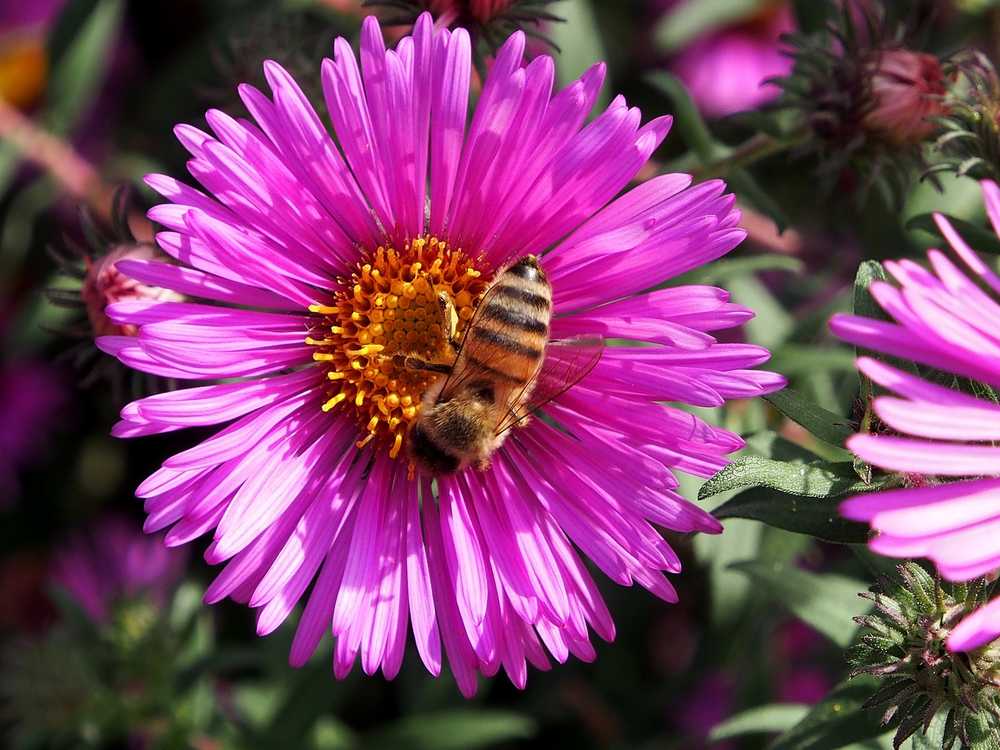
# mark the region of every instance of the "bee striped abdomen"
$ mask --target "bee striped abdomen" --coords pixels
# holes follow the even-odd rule
[[[551,288],[542,270],[533,256],[526,256],[500,273],[478,312],[476,323],[469,333],[473,343],[468,352],[471,359],[487,365],[491,370],[501,372],[511,381],[525,382],[533,376],[541,363],[548,339],[552,305]]]

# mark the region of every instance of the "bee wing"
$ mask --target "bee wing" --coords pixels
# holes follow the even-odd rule
[[[495,434],[499,435],[522,422],[558,396],[564,393],[588,375],[601,359],[604,349],[604,340],[596,336],[551,341],[546,348],[545,362],[533,379],[522,388],[515,389],[509,396],[505,410],[496,428]],[[530,395],[525,397],[530,389]]]

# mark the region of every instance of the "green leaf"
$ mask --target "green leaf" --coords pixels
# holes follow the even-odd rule
[[[763,430],[746,437],[746,447],[752,454],[780,461],[801,463],[815,461],[821,457],[808,449],[789,440],[771,430]]]
[[[788,388],[763,397],[788,418],[807,429],[811,434],[823,441],[839,447],[853,434],[854,428],[847,419],[825,409],[810,401],[794,390]]]
[[[787,703],[785,704],[772,704],[756,707],[742,712],[730,718],[713,728],[708,739],[713,742],[749,734],[769,733],[786,731],[801,721],[810,710],[809,705]]]
[[[57,24],[48,44],[56,56],[50,77],[43,120],[47,128],[57,134],[69,133],[92,102],[111,61],[113,45],[117,39],[124,12],[124,0],[79,0],[68,6],[64,13],[72,16],[75,32],[70,39],[66,30],[68,23]]]
[[[967,221],[950,215],[946,215],[947,219],[969,244],[977,251],[993,254],[1000,254],[1000,240],[995,233],[985,228],[977,226]],[[904,227],[908,230],[922,230],[930,233],[939,238],[941,234],[933,218],[933,214],[926,213],[915,216],[908,221]]]
[[[853,290],[853,310],[856,315],[870,318],[887,320],[888,316],[870,293],[871,284],[876,281],[885,281],[889,278],[881,263],[874,260],[865,260],[859,266],[855,278]]]
[[[861,705],[875,690],[875,678],[859,677],[839,685],[822,701],[811,709],[801,721],[782,736],[771,746],[769,750],[836,750],[851,744],[873,739],[886,732],[873,715],[861,709]]]
[[[87,19],[94,11],[100,0],[68,0],[63,6],[49,29],[46,41],[46,54],[50,68],[58,66],[64,58],[68,50],[72,45],[81,27],[85,24]]]
[[[717,144],[685,86],[676,77],[664,72],[658,72],[649,76],[648,80],[652,86],[669,97],[673,106],[674,127],[690,149],[704,165],[723,154],[727,149]]]
[[[760,553],[761,541],[767,528],[758,523],[736,519],[726,525],[725,533],[720,535],[699,534],[694,537],[694,549],[698,562],[708,570],[711,621],[722,626],[732,625],[741,616],[746,600],[753,594],[747,577],[730,568],[734,563],[755,557]]]
[[[867,602],[859,597],[858,593],[867,590],[867,585],[861,581],[830,573],[820,575],[802,570],[794,566],[774,563],[766,564],[756,561],[744,561],[731,566],[750,577],[758,589],[787,607],[792,613],[840,646],[845,647],[851,642],[857,626],[853,618],[862,614],[867,610]]]
[[[997,730],[997,722],[996,718],[984,712],[969,718],[968,727],[970,746],[970,750],[1000,750],[1000,734]]]
[[[701,0],[697,2],[683,3],[678,5],[659,20],[653,32],[656,43],[665,52],[676,51],[699,36],[722,26],[730,24],[751,16],[762,8],[769,0]]]
[[[778,461],[758,456],[740,456],[706,482],[699,491],[699,501],[723,492],[749,487],[764,487],[800,496],[819,498],[844,495],[849,492],[862,491],[869,488],[860,481],[849,462],[832,463],[821,461],[815,461],[807,463]]]
[[[820,498],[807,498],[764,488],[753,488],[739,494],[721,505],[713,511],[713,515],[720,520],[733,519],[748,519],[757,521],[772,527],[800,534],[805,534],[827,542],[855,545],[862,544],[869,539],[869,531],[866,525],[851,521],[840,516],[838,508],[842,497]]]
[[[505,711],[460,709],[444,712],[418,715],[405,718],[377,732],[365,737],[364,746],[376,750],[397,748],[408,750],[472,750],[514,740],[531,738],[536,732],[536,726],[532,720],[520,714]]]
[[[940,750],[944,746],[945,734],[945,729],[947,721],[948,710],[946,709],[938,712],[933,718],[927,729],[926,733],[919,730],[913,735],[910,741],[910,746],[911,750]]]

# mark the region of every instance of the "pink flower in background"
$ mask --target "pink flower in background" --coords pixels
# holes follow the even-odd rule
[[[701,111],[708,117],[720,117],[755,108],[774,99],[781,91],[776,85],[762,83],[768,78],[788,75],[792,67],[792,59],[781,52],[780,36],[795,30],[793,13],[789,4],[781,4],[763,11],[752,19],[710,33],[685,46],[670,63],[670,68],[685,85]]]
[[[301,666],[332,631],[336,677],[348,674],[359,656],[364,672],[397,675],[410,626],[422,662],[436,676],[446,657],[464,695],[475,693],[477,672],[490,677],[502,667],[517,686],[526,684],[527,666],[595,656],[588,631],[613,639],[613,620],[574,545],[620,585],[640,584],[668,602],[677,597],[664,572],[677,573],[681,562],[652,524],[680,531],[719,532],[720,524],[678,492],[674,470],[710,477],[743,441],[664,401],[710,406],[779,389],[780,376],[750,369],[769,358],[763,347],[718,343],[708,332],[741,324],[753,315],[718,288],[682,286],[640,295],[666,279],[723,255],[743,240],[732,198],[718,180],[692,186],[688,175],[657,176],[616,200],[668,132],[669,117],[640,126],[640,114],[620,97],[586,126],[605,73],[601,64],[558,93],[553,93],[554,61],[543,55],[523,65],[524,34],[513,34],[499,51],[470,124],[466,123],[471,65],[468,33],[435,28],[426,13],[394,50],[386,50],[378,23],[368,17],[361,32],[361,69],[347,40],[335,40],[335,58],[323,62],[323,85],[336,143],[293,79],[276,63],[264,63],[272,98],[246,85],[239,91],[256,122],[207,113],[214,135],[184,124],[175,130],[206,193],[161,175],[147,181],[170,201],[149,213],[168,230],[157,236],[160,246],[184,265],[120,260],[116,267],[136,279],[216,303],[118,302],[107,309],[113,322],[140,326],[137,337],[104,337],[98,344],[138,370],[180,379],[233,381],[144,398],[126,407],[113,434],[129,437],[232,422],[213,437],[167,460],[136,492],[146,503],[148,532],[170,527],[166,543],[178,546],[213,531],[205,559],[227,565],[205,594],[210,603],[228,596],[258,609],[258,634],[274,632],[314,582],[292,644],[291,663]],[[431,378],[398,365],[392,355],[438,346],[442,298],[466,321],[497,267],[527,254],[539,254],[554,295],[553,339],[587,333],[647,340],[652,347],[608,347],[587,377],[544,407],[562,431],[539,418],[512,431],[487,468],[432,478],[412,472],[403,449]],[[560,357],[549,355],[545,372],[558,373]]]
[[[776,696],[777,702],[809,704],[816,704],[825,697],[834,684],[827,674],[822,669],[802,665],[783,671],[778,677]]]
[[[960,392],[866,356],[858,359],[858,370],[894,395],[875,398],[874,413],[894,434],[859,434],[848,440],[848,447],[866,462],[908,476],[911,487],[855,497],[842,504],[841,511],[848,518],[869,522],[878,533],[869,546],[876,552],[893,557],[928,557],[947,581],[966,581],[1000,570],[1000,432],[1000,407],[993,401]],[[942,215],[935,216],[939,228],[968,270],[964,272],[938,250],[929,251],[930,270],[908,260],[884,264],[899,286],[875,282],[871,292],[894,323],[838,314],[830,323],[837,336],[858,346],[1000,388],[1000,278],[984,264]],[[961,621],[947,639],[950,650],[971,650],[1000,636],[1000,599],[995,599]],[[981,184],[986,208],[995,231],[1000,232],[1000,187],[986,180]]]
[[[183,574],[187,556],[184,552],[165,547],[160,539],[143,535],[127,520],[113,516],[100,522],[89,531],[77,533],[64,543],[53,561],[50,576],[51,581],[71,596],[93,621],[99,623],[106,621],[117,603],[142,594],[162,609]]]
[[[66,388],[55,370],[43,362],[19,361],[0,367],[0,508],[9,505],[18,493],[18,473],[24,466],[29,465],[37,452],[42,449],[53,422],[64,408],[67,400]]]
[[[818,663],[824,646],[829,642],[810,626],[798,619],[787,619],[777,626],[771,642],[773,651],[771,663],[775,665],[775,699],[780,702],[812,704],[819,702],[834,684],[832,679]]]

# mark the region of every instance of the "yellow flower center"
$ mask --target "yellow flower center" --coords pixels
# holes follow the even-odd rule
[[[391,458],[399,456],[408,426],[417,417],[423,393],[440,375],[401,366],[398,355],[416,357],[427,362],[450,364],[452,356],[447,319],[453,309],[456,335],[460,335],[486,287],[486,278],[473,260],[434,237],[421,237],[408,242],[401,250],[381,246],[364,258],[351,278],[340,280],[341,285],[331,305],[313,305],[308,309],[316,315],[307,343],[317,347],[312,357],[326,368],[330,387],[322,408],[325,412],[338,407],[353,409],[363,433],[359,448],[374,440],[387,444]]]

